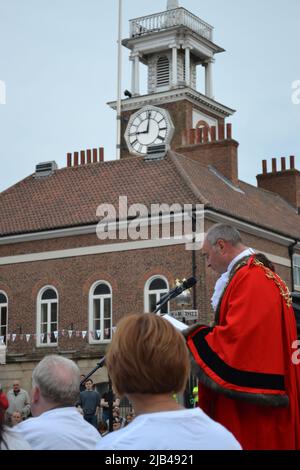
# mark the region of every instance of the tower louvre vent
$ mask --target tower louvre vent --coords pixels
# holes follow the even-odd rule
[[[169,85],[170,81],[170,66],[168,57],[164,56],[163,56],[158,59],[157,64],[157,86],[164,86]]]
[[[147,153],[145,156],[145,161],[158,160],[164,159],[167,153],[167,148],[166,144],[158,144],[156,145],[152,145],[147,147]]]
[[[45,162],[37,164],[35,170],[35,178],[44,177],[46,177],[51,175],[55,172],[54,171],[58,169],[58,166],[56,162],[55,161],[51,161],[49,162]]]

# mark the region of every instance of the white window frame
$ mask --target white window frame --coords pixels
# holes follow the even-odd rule
[[[104,300],[108,298],[110,301],[110,310],[111,332],[112,332],[113,325],[112,306],[113,298],[112,291],[112,287],[109,282],[103,280],[99,280],[94,283],[91,287],[89,293],[89,330],[88,332],[89,344],[108,344],[111,342],[111,338],[109,339],[103,339],[104,333]],[[100,328],[101,334],[99,339],[95,339],[95,337],[90,334],[91,332],[95,333],[94,326],[94,299],[100,299],[101,306],[100,307]],[[94,295],[95,288],[102,284],[106,285],[110,290],[110,294]]]
[[[151,313],[150,310],[150,304],[149,297],[151,293],[152,295],[156,292],[156,303],[160,299],[160,295],[163,294],[167,293],[169,290],[169,284],[168,280],[165,276],[157,274],[151,277],[146,281],[144,289],[144,312],[147,313]],[[167,285],[166,289],[156,290],[149,290],[149,288],[152,282],[157,279],[163,280],[166,284]],[[169,314],[170,308],[170,304],[168,301],[167,307],[167,311]]]
[[[300,254],[294,254],[293,259],[293,263],[294,281],[294,288],[298,291],[300,291],[300,283],[298,285],[296,282],[296,271],[298,271],[298,277],[300,282],[300,255]]]
[[[58,345],[58,335],[55,343],[50,343],[51,339],[48,334],[51,333],[51,321],[49,323],[49,309],[51,308],[51,304],[56,303],[57,305],[57,330],[58,332],[59,312],[59,297],[57,289],[53,286],[49,285],[43,287],[39,292],[37,298],[37,314],[36,337],[36,344],[38,348],[47,348],[52,347],[56,348]],[[47,343],[41,343],[41,316],[42,304],[47,304]],[[52,290],[56,293],[57,299],[42,300],[42,296],[48,289]],[[51,320],[51,316],[50,319]]]
[[[0,326],[2,327],[6,327],[6,340],[4,343],[4,345],[7,345],[7,341],[8,327],[8,297],[6,293],[4,291],[0,290],[0,294],[4,295],[6,299],[6,303],[0,303]],[[2,325],[1,322],[1,310],[2,308],[6,308],[6,325]],[[1,335],[1,329],[0,331],[0,337]]]

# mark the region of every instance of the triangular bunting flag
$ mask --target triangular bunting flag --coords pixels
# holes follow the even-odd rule
[[[23,341],[24,335],[22,334],[20,334],[20,340]]]
[[[0,336],[0,344],[3,345],[4,343],[4,336]]]
[[[71,338],[73,333],[73,330],[68,330],[68,334],[69,338]]]
[[[81,332],[82,334],[82,338],[84,339],[86,337],[87,331],[83,331]]]
[[[96,330],[97,338],[100,339],[101,334],[101,330]]]
[[[24,335],[26,336],[26,341],[29,342],[31,335],[29,334]]]
[[[15,342],[17,334],[16,336],[16,334],[12,334],[11,337],[12,337],[12,341]]]
[[[7,341],[11,341],[10,340],[11,335],[9,334],[7,334]]]
[[[53,333],[56,340],[57,340],[58,336],[58,331],[54,331]]]

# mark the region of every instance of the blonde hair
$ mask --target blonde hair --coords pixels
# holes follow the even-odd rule
[[[190,369],[188,350],[183,337],[168,321],[154,314],[138,314],[125,317],[118,324],[106,357],[106,364],[115,389],[118,395],[125,395],[130,393],[149,394],[176,393],[183,391],[186,385]]]

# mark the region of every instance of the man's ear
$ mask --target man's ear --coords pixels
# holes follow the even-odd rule
[[[217,241],[217,245],[219,249],[220,254],[221,253],[223,253],[225,248],[226,248],[226,242],[224,240],[220,239]]]
[[[36,403],[40,400],[40,396],[41,396],[40,390],[38,386],[34,386],[32,390],[31,395],[32,403]]]

